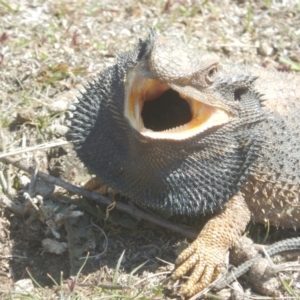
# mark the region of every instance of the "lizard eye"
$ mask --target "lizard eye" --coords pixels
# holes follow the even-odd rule
[[[213,83],[213,82],[216,78],[218,71],[218,70],[217,66],[214,66],[210,68],[207,72],[207,74],[205,78],[206,82],[206,83],[210,84]]]

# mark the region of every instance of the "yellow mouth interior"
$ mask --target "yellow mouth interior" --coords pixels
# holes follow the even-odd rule
[[[166,139],[181,140],[189,138],[203,132],[212,127],[221,125],[227,123],[231,118],[229,114],[223,110],[212,106],[178,93],[170,88],[167,84],[153,79],[146,78],[132,71],[127,75],[126,84],[125,115],[129,121],[132,127],[145,136],[154,139]]]

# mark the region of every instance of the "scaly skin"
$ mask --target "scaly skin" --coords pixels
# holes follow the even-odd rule
[[[300,210],[299,194],[300,186],[300,88],[300,77],[295,75],[281,74],[275,71],[232,64],[221,64],[215,55],[201,53],[190,49],[183,43],[175,39],[161,37],[152,32],[146,40],[140,42],[136,49],[120,56],[117,63],[100,74],[98,80],[91,84],[76,105],[68,137],[74,144],[80,158],[104,183],[142,205],[161,210],[198,217],[209,212],[215,212],[214,216],[205,226],[195,241],[178,257],[173,278],[182,277],[189,269],[194,269],[189,279],[181,288],[181,295],[190,296],[206,287],[217,276],[224,265],[226,252],[242,234],[251,217],[255,222],[268,222],[277,226],[300,228]],[[141,108],[157,97],[168,104],[174,99],[179,102],[183,99],[195,108],[191,117],[197,116],[205,126],[194,135],[183,136],[188,130],[181,130],[184,134],[169,135],[162,128],[158,134],[151,128],[140,126]],[[161,122],[170,117],[169,111],[156,111],[148,119],[159,117]],[[179,111],[172,107],[177,117],[185,113],[182,106]],[[171,91],[173,96],[169,99],[164,98],[164,91]],[[217,116],[216,121],[209,121],[211,116]]]
[[[262,94],[263,104],[263,108],[268,114],[266,121],[261,123],[260,133],[265,141],[261,150],[259,158],[251,168],[252,169],[250,178],[243,188],[248,206],[252,213],[252,220],[259,223],[269,223],[275,226],[290,228],[300,228],[300,201],[299,197],[300,185],[300,171],[299,167],[300,159],[300,76],[292,74],[277,72],[274,70],[267,70],[260,68],[248,67],[252,74],[258,77],[255,83],[255,88]]]

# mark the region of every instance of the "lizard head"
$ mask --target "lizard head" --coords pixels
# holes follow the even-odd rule
[[[184,140],[207,131],[211,128],[223,125],[231,121],[238,113],[240,104],[234,99],[241,93],[251,86],[254,80],[249,73],[241,69],[231,70],[233,75],[229,74],[228,70],[224,72],[216,55],[203,53],[188,48],[185,44],[179,40],[156,35],[152,33],[148,39],[148,48],[144,53],[138,65],[127,73],[125,88],[125,102],[124,113],[133,128],[145,136],[156,139]],[[225,83],[224,79],[231,81]]]
[[[89,85],[72,112],[71,125],[67,138],[73,142],[79,157],[87,167],[115,190],[148,207],[163,209],[173,213],[195,215],[214,210],[228,200],[237,192],[247,176],[249,167],[257,157],[261,141],[256,131],[257,125],[265,117],[260,105],[260,98],[253,86],[255,78],[241,66],[221,64],[216,56],[209,54],[203,54],[189,48],[184,43],[172,38],[164,38],[152,32],[145,41],[140,41],[135,50],[119,55],[117,64],[100,73],[98,79]]]

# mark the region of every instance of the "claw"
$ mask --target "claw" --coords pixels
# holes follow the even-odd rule
[[[209,285],[216,277],[221,269],[221,266],[205,266],[201,263],[199,263],[195,266],[194,270],[191,275],[187,282],[181,287],[180,293],[181,293],[186,296],[191,296],[199,292]]]

